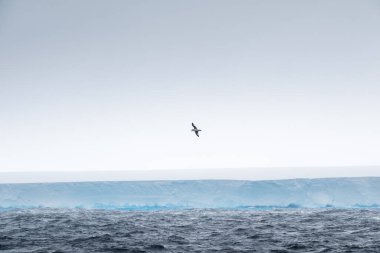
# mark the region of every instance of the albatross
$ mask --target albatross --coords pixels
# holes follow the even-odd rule
[[[193,129],[190,131],[194,131],[197,136],[199,137],[199,131],[203,131],[199,129],[193,124],[195,123],[192,123]]]

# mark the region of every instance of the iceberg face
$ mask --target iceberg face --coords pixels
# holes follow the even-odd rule
[[[46,183],[30,184],[0,184],[0,208],[46,207],[61,208],[75,208],[134,209],[140,210],[153,209],[198,208],[233,208],[306,207],[376,207],[380,205],[380,178],[333,178],[329,179],[301,179],[262,181],[219,180],[147,181],[109,182]]]

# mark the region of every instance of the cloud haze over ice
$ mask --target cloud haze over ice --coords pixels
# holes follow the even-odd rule
[[[143,181],[166,180],[203,180],[207,179],[218,180],[230,179],[231,180],[272,180],[298,178],[316,178],[353,177],[380,177],[380,166],[341,166],[339,167],[278,167],[234,168],[205,169],[183,170],[146,170],[124,171],[115,171],[109,170],[105,171],[52,171],[48,172],[44,171],[40,172],[0,172],[0,183],[41,183],[64,182],[82,182],[105,181]]]

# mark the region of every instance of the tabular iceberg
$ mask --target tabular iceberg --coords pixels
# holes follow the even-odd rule
[[[80,182],[74,183],[0,184],[0,208],[45,207],[63,207],[72,208],[76,207],[89,208],[124,209],[149,209],[172,208],[259,208],[282,207],[324,207],[328,206],[339,207],[376,207],[380,205],[380,178],[341,178],[319,179],[299,179],[264,181],[214,180],[137,181],[115,182]]]

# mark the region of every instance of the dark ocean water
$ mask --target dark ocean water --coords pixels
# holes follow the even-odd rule
[[[121,211],[99,210],[69,209],[25,209],[21,210],[0,211],[0,252],[7,252],[380,252],[380,210],[376,209],[289,209],[267,210],[211,210],[199,209],[195,210],[155,211]]]

